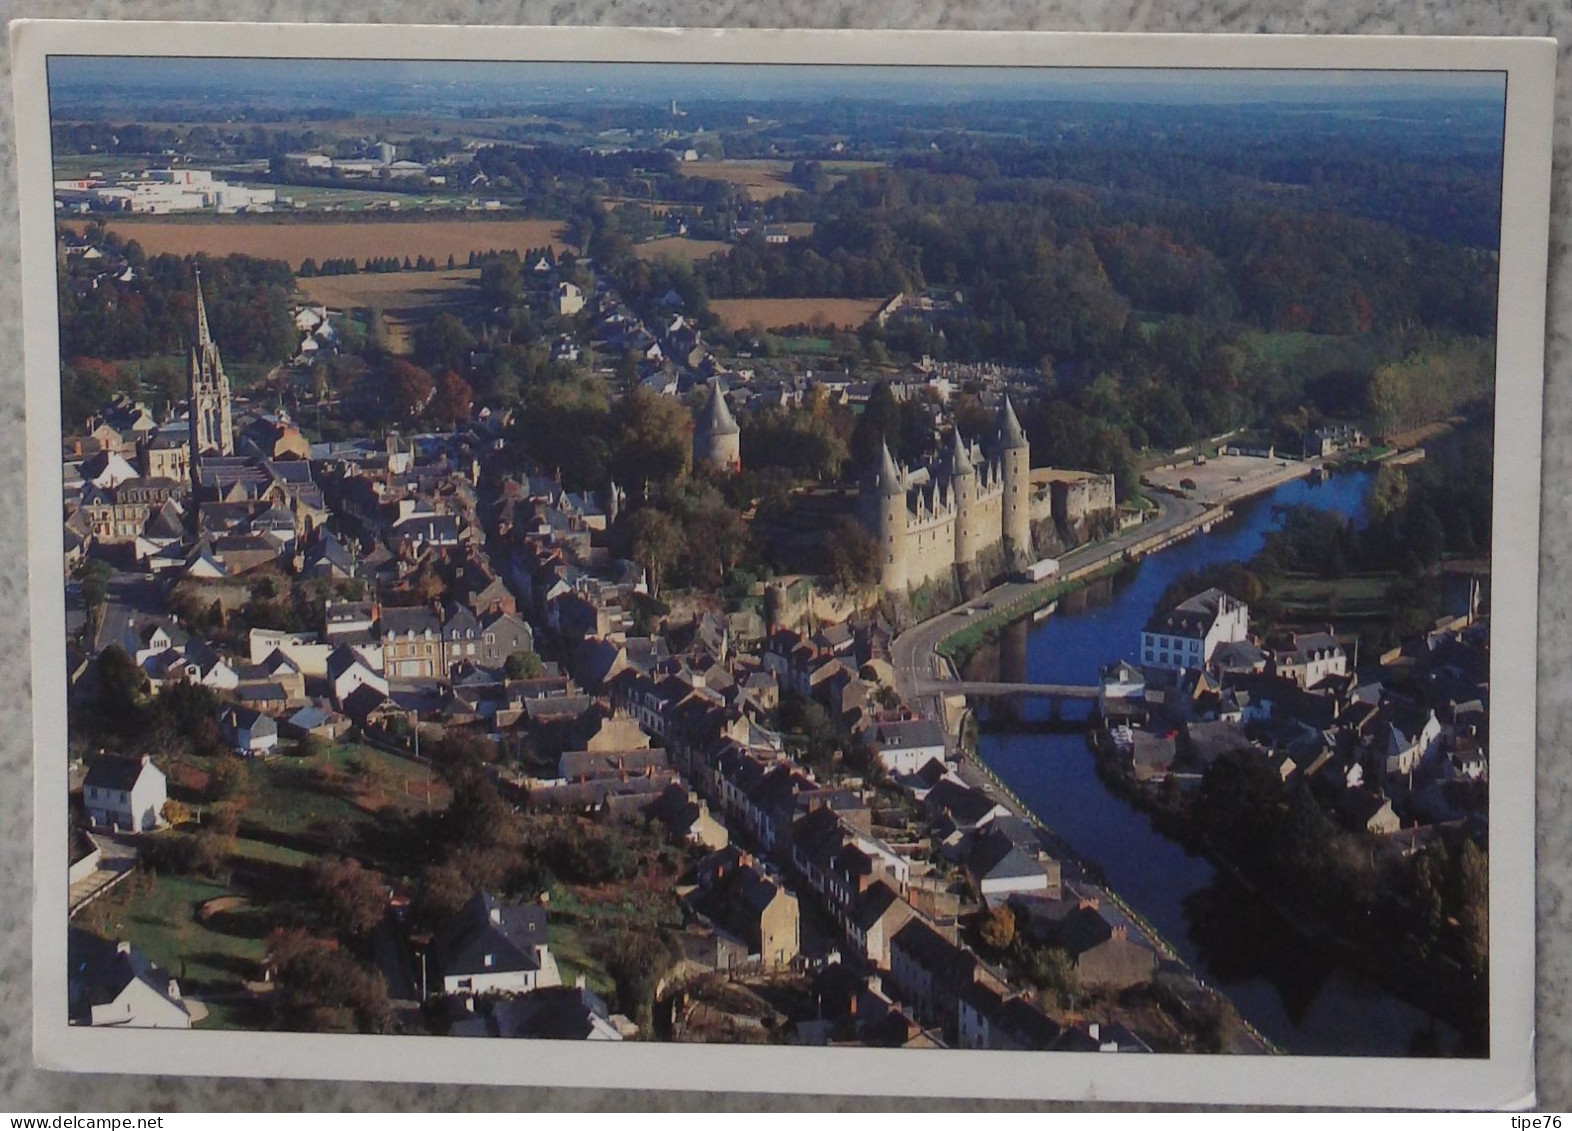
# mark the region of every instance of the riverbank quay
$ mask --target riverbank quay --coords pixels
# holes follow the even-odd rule
[[[1315,877],[1307,875],[1263,876],[1258,863],[1230,854],[1220,846],[1214,828],[1200,823],[1190,811],[1185,799],[1200,783],[1201,775],[1170,776],[1181,788],[1169,794],[1163,779],[1137,780],[1106,727],[1099,721],[1086,733],[1099,777],[1111,793],[1150,818],[1154,829],[1209,865],[1252,902],[1268,911],[1288,933],[1305,945],[1336,958],[1341,965],[1455,1030],[1465,1041],[1483,1047],[1487,1038],[1477,1031],[1485,1008],[1478,991],[1455,961],[1427,949],[1416,937],[1378,920],[1346,913],[1345,909],[1308,898]],[[1392,834],[1392,839],[1373,849],[1377,855],[1402,851],[1401,834]]]
[[[1159,516],[1106,540],[1079,547],[1061,556],[1060,573],[1039,582],[1006,581],[970,601],[904,630],[890,645],[895,688],[907,703],[938,718],[943,717],[942,689],[933,685],[952,674],[940,664],[939,646],[947,637],[973,627],[975,617],[983,617],[981,624],[999,626],[1024,617],[1070,591],[1090,582],[1091,576],[1104,566],[1127,564],[1184,539],[1225,519],[1230,512],[1175,497],[1158,497]]]
[[[1097,900],[1104,916],[1116,927],[1121,926],[1133,937],[1138,937],[1163,960],[1162,979],[1190,1009],[1207,997],[1224,1006],[1237,1018],[1238,1030],[1228,1051],[1245,1055],[1282,1055],[1285,1051],[1252,1024],[1223,992],[1207,984],[1184,960],[1162,933],[1106,883],[1096,862],[1080,856],[1071,845],[1044,823],[1009,786],[963,742],[958,753],[959,774],[968,786],[980,790],[1013,815],[1041,832],[1051,846],[1063,869],[1066,884]]]

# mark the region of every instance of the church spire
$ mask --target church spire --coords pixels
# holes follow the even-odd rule
[[[196,349],[200,352],[204,351],[212,343],[205,306],[201,281],[200,267],[195,267],[196,308],[197,324],[197,340]]]
[[[188,373],[188,401],[192,471],[195,476],[203,454],[230,455],[234,452],[230,391],[218,348],[211,336],[198,267],[195,274],[196,302],[196,335],[190,353]]]

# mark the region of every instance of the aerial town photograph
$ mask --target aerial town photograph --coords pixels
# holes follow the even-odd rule
[[[77,57],[50,59],[69,748],[37,772],[70,792],[68,997],[74,1026],[1067,1053],[1488,1057],[1489,706],[1493,435],[1505,81],[1499,74],[1187,71]]]

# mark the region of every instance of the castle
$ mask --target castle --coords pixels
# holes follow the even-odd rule
[[[990,454],[964,440],[957,429],[952,431],[948,452],[936,467],[908,470],[896,464],[885,444],[876,476],[864,483],[860,502],[863,520],[878,541],[881,553],[881,582],[886,593],[899,594],[932,581],[948,581],[958,575],[961,581],[1030,564],[1035,556],[1032,535],[1032,491],[1029,444],[1008,398],[999,413],[998,441]]]
[[[712,381],[710,398],[696,419],[693,440],[693,464],[695,468],[705,463],[722,472],[735,472],[741,469],[740,448],[740,428],[730,411],[723,390],[718,382]]]
[[[193,344],[188,361],[188,398],[191,466],[193,478],[202,455],[233,455],[234,451],[229,382],[223,368],[218,349],[210,334],[202,291],[200,270],[196,275],[197,341]]]

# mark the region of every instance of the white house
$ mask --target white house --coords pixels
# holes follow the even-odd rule
[[[96,938],[80,930],[71,930],[68,942],[68,995],[71,1024],[100,1027],[189,1029],[193,1020],[176,981],[124,941],[116,943]]]
[[[583,290],[571,282],[563,281],[558,284],[556,289],[555,302],[557,313],[562,316],[572,316],[583,310],[585,301]]]
[[[435,943],[435,958],[444,994],[524,993],[561,984],[560,975],[548,947],[546,909],[540,905],[504,904],[488,893],[478,892],[440,933]]]
[[[1290,648],[1274,650],[1273,659],[1277,674],[1293,680],[1303,688],[1312,688],[1330,676],[1342,676],[1348,673],[1348,659],[1345,649],[1329,631],[1324,633],[1297,634],[1293,636]]]
[[[372,670],[358,652],[346,645],[340,645],[328,656],[327,675],[331,685],[335,704],[341,708],[345,700],[361,686],[370,686],[385,696],[389,693],[389,683],[379,670]]]
[[[103,755],[93,760],[84,779],[84,802],[91,823],[96,826],[135,832],[150,831],[159,827],[167,795],[165,775],[144,754],[138,759],[107,755]]]
[[[1178,672],[1206,666],[1218,644],[1244,642],[1248,637],[1248,606],[1216,588],[1211,588],[1188,599],[1172,609],[1155,615],[1142,632],[1141,651],[1142,663],[1146,668]]]
[[[1121,704],[1138,704],[1145,698],[1145,675],[1139,668],[1122,660],[1102,669],[1099,696],[1099,711],[1105,716],[1110,714],[1110,703]]]
[[[929,719],[916,719],[876,723],[868,732],[868,740],[889,773],[897,777],[915,773],[932,759],[944,763],[946,752],[944,730],[937,721]]]

